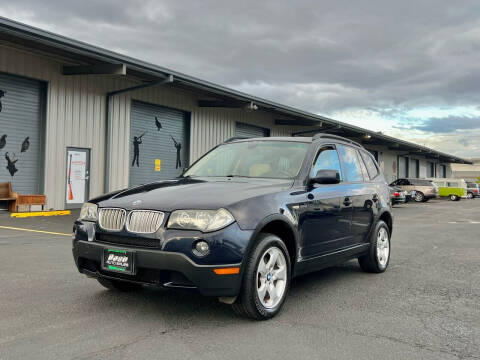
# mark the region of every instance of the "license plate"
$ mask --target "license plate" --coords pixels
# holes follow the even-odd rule
[[[122,273],[127,274],[134,274],[134,253],[125,250],[115,249],[105,249],[103,257],[102,266],[104,270]]]

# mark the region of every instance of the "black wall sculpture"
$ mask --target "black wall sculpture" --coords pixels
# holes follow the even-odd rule
[[[147,132],[146,130],[143,134],[138,137],[134,136],[133,144],[134,148],[134,155],[132,163],[132,168],[134,165],[136,161],[137,167],[139,167],[139,161],[140,149],[139,145],[142,144],[142,138]]]
[[[14,152],[13,157],[14,158],[10,158],[8,154],[8,152],[5,153],[5,158],[7,161],[7,167],[6,167],[12,177],[14,176],[14,175],[18,170],[16,167],[16,163],[18,160],[18,158],[17,160]]]
[[[0,139],[0,149],[3,149],[5,147],[6,143],[7,134],[5,134],[1,136]]]
[[[157,131],[161,131],[159,130],[162,129],[162,125],[156,116],[155,117],[155,124],[157,128]]]
[[[170,135],[174,143],[174,145],[177,151],[176,160],[176,169],[182,166],[181,163],[180,153],[181,149],[181,143],[176,141],[173,137],[173,136]]]
[[[30,145],[29,138],[30,137],[26,137],[21,146],[21,152],[26,152],[28,149]]]

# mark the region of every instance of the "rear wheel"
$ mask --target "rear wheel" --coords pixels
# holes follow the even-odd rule
[[[417,191],[415,195],[414,200],[417,202],[423,202],[425,198],[423,193]]]
[[[467,198],[469,199],[473,199],[474,196],[472,192],[468,192],[467,194]]]
[[[102,277],[98,278],[97,279],[97,280],[101,285],[110,290],[116,290],[126,292],[133,291],[141,289],[142,286],[139,284],[132,283],[124,281],[101,278]]]
[[[450,195],[450,200],[453,201],[458,201],[460,198],[456,195],[452,195],[454,194]]]
[[[362,269],[367,272],[378,273],[384,272],[388,266],[390,258],[390,234],[389,229],[385,222],[381,220],[379,220],[372,235],[371,246],[369,252],[365,255],[358,258],[359,264]]]
[[[276,315],[280,310],[286,298],[289,288],[291,275],[290,272],[291,267],[290,258],[286,246],[280,238],[272,234],[261,234],[255,246],[248,257],[245,268],[240,293],[232,307],[238,315],[259,320],[266,320]]]

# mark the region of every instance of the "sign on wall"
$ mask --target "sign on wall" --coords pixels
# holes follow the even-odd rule
[[[85,192],[86,188],[85,183],[87,180],[87,154],[85,151],[67,150],[67,177],[66,200],[66,204],[77,204],[85,202]]]

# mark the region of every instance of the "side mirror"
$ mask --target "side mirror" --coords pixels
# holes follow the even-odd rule
[[[317,184],[336,184],[340,183],[340,175],[338,171],[336,170],[319,170],[316,175],[315,177],[310,179],[309,182],[310,185]]]

